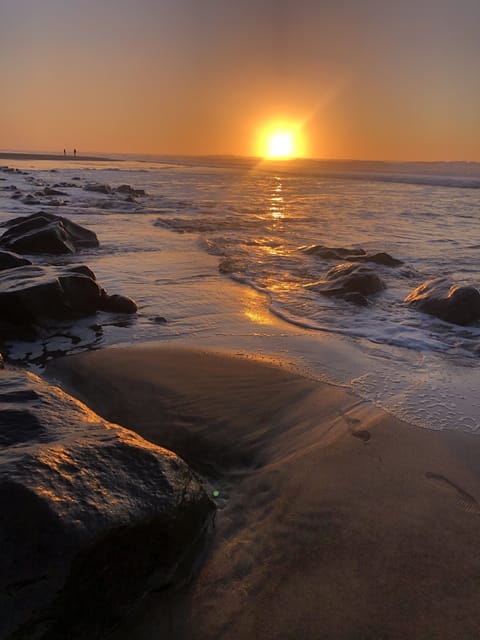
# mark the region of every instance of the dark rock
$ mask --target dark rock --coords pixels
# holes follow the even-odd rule
[[[27,194],[22,200],[23,203],[27,205],[37,205],[41,204],[39,199],[30,194]]]
[[[104,311],[111,312],[132,314],[137,312],[137,305],[135,301],[129,297],[117,294],[109,295],[103,291],[102,292],[99,309]]]
[[[2,338],[24,335],[29,330],[35,334],[36,328],[44,326],[52,319],[69,320],[93,314],[99,309],[101,295],[100,288],[94,279],[69,267],[31,266],[18,267],[0,272],[0,332]]]
[[[351,256],[361,256],[365,255],[365,251],[363,249],[349,248],[342,248],[338,247],[334,248],[321,245],[314,245],[306,247],[301,247],[301,250],[308,255],[313,255],[325,259],[343,260],[347,259]]]
[[[115,188],[115,192],[126,194],[132,196],[145,196],[146,192],[142,189],[136,189],[127,184],[123,184]]]
[[[374,263],[385,266],[398,266],[403,264],[403,261],[400,260],[393,257],[389,254],[385,252],[380,252],[375,254],[359,256],[353,256],[351,255],[347,257],[347,260],[351,262],[367,262]]]
[[[108,194],[112,193],[112,188],[108,185],[97,183],[92,183],[84,186],[84,190],[94,192],[106,194]]]
[[[13,268],[20,266],[31,265],[31,261],[18,255],[14,253],[0,250],[0,271]]]
[[[405,299],[405,303],[423,312],[437,317],[447,322],[460,325],[465,325],[480,319],[480,293],[478,289],[472,286],[464,286],[453,284],[446,278],[438,278],[425,282],[410,293]]]
[[[43,253],[58,254],[73,253],[80,248],[89,247],[97,247],[99,243],[95,233],[63,217],[41,211],[36,214],[16,218],[5,223],[9,228],[0,238],[0,246],[20,253],[35,254]]]
[[[101,640],[149,590],[182,585],[188,579],[208,534],[215,508],[194,472],[174,453],[146,441],[132,432],[104,420],[79,402],[32,374],[5,368],[0,374],[0,437],[2,448],[0,463],[0,537],[2,552],[0,556],[0,637],[18,640]]]
[[[393,258],[390,254],[383,252],[367,255],[363,249],[357,248],[334,248],[321,245],[313,245],[306,247],[301,247],[301,250],[308,255],[312,255],[327,260],[343,260],[351,262],[370,262],[386,266],[398,266],[404,263],[400,260]]]
[[[328,271],[324,279],[308,285],[305,287],[313,290],[328,296],[335,296],[345,298],[352,302],[359,304],[365,304],[363,297],[376,293],[385,288],[384,283],[373,269],[364,265],[345,263],[339,265]]]
[[[49,196],[67,195],[66,193],[57,189],[49,187],[45,187],[43,191],[44,195]]]
[[[353,303],[359,306],[368,306],[369,303],[367,298],[363,294],[356,292],[349,292],[342,296],[345,301]]]

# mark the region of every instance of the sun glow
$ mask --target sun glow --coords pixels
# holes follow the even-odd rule
[[[270,160],[285,160],[293,158],[304,157],[305,154],[303,137],[301,131],[301,125],[289,122],[273,123],[259,131],[257,142],[257,155]]]

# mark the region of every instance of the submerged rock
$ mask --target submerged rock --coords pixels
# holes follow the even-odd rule
[[[0,497],[2,508],[0,516],[0,637],[27,640],[99,640],[126,615],[133,605],[148,591],[181,583],[189,577],[210,525],[215,508],[194,472],[174,453],[147,442],[132,432],[107,422],[79,402],[32,374],[6,369],[0,372]]]
[[[405,299],[405,303],[423,312],[437,317],[447,322],[460,325],[465,325],[480,319],[480,291],[472,286],[464,286],[452,283],[446,278],[438,278],[427,281],[412,291]]]
[[[3,225],[8,227],[7,231],[0,237],[0,246],[22,254],[39,254],[43,253],[54,254],[64,254],[73,253],[82,248],[89,247],[98,247],[99,243],[96,234],[92,231],[81,226],[64,217],[41,211],[30,216],[22,216],[8,221]]]
[[[385,288],[384,283],[373,269],[364,265],[348,263],[343,263],[328,271],[324,279],[307,285],[306,288],[311,289],[325,295],[330,296],[341,297],[348,301],[358,304],[365,305],[369,301],[364,297],[378,292]]]

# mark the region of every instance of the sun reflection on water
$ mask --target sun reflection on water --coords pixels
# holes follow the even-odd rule
[[[282,183],[280,177],[276,176],[272,194],[270,197],[270,205],[269,209],[272,217],[276,220],[281,219],[285,217],[285,204],[284,200]]]

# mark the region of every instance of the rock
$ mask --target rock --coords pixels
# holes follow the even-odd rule
[[[31,261],[16,254],[12,252],[4,251],[0,251],[0,271],[13,268],[20,266],[31,265]]]
[[[305,286],[324,295],[341,297],[357,304],[365,304],[364,296],[376,293],[385,288],[384,283],[373,269],[367,266],[363,265],[348,263],[343,263],[329,270],[324,279]]]
[[[4,338],[33,333],[34,336],[38,327],[45,326],[51,320],[72,320],[76,318],[93,314],[99,309],[101,296],[100,288],[96,281],[78,269],[89,269],[82,266],[72,268],[34,265],[17,267],[0,272],[0,337]]]
[[[66,193],[57,189],[49,187],[45,187],[43,191],[44,195],[48,196],[52,196],[67,195]]]
[[[374,263],[385,266],[398,266],[404,264],[402,261],[393,257],[389,254],[385,252],[380,252],[375,254],[358,256],[348,256],[347,260],[351,262],[369,262]]]
[[[86,247],[98,247],[99,243],[95,233],[63,217],[41,211],[36,214],[15,218],[3,224],[9,228],[0,238],[0,245],[6,248],[19,253],[36,254],[43,253],[58,254],[73,253],[79,249]]]
[[[125,313],[131,314],[137,312],[137,305],[135,301],[129,297],[117,294],[109,295],[104,291],[102,292],[99,310],[110,312]]]
[[[27,194],[22,200],[23,203],[27,205],[37,205],[41,204],[39,199],[30,194]]]
[[[347,259],[351,256],[360,256],[365,255],[365,251],[363,249],[347,248],[338,248],[340,247],[333,248],[320,245],[311,245],[313,246],[301,247],[301,249],[304,253],[325,259],[343,260]]]
[[[385,252],[380,252],[373,254],[367,255],[363,249],[333,248],[320,245],[314,245],[300,248],[304,253],[324,259],[343,260],[350,262],[370,262],[386,266],[399,266],[404,262],[394,258],[389,254]]]
[[[182,585],[189,578],[209,531],[215,508],[195,473],[174,453],[146,441],[132,432],[104,420],[76,400],[32,374],[7,368],[0,372],[0,497],[2,508],[0,514],[0,637],[18,640],[101,640],[149,590]]]
[[[106,194],[108,194],[112,193],[112,190],[110,186],[105,184],[96,183],[92,183],[84,186],[84,190],[94,192]]]
[[[437,317],[447,322],[460,325],[465,325],[480,319],[480,293],[478,289],[472,286],[464,286],[452,283],[446,278],[438,278],[425,282],[410,293],[405,299],[405,303],[423,312]]]
[[[126,194],[132,196],[145,196],[146,192],[142,189],[136,189],[127,184],[123,184],[115,188],[115,192]]]

